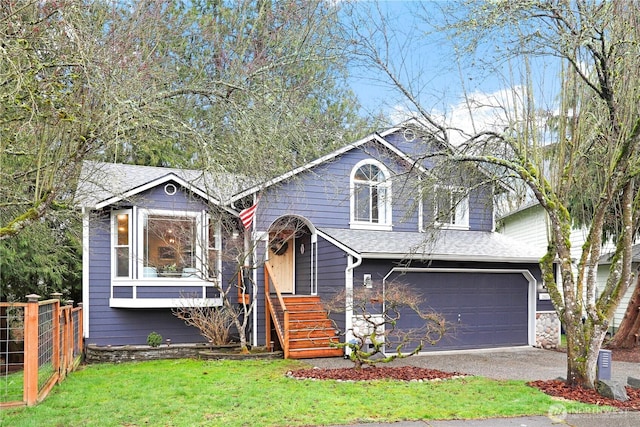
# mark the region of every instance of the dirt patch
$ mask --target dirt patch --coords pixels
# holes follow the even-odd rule
[[[640,348],[636,348],[632,349],[611,349],[612,353],[611,355],[613,360],[614,361],[640,363]]]

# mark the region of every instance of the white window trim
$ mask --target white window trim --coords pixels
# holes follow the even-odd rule
[[[209,269],[207,264],[209,260],[208,250],[215,250],[218,252],[216,260],[216,264],[215,268],[217,272],[216,277],[206,277],[210,280],[212,280],[216,283],[220,284],[222,281],[222,259],[221,255],[222,251],[222,243],[221,224],[218,220],[214,222],[215,229],[214,234],[217,238],[214,246],[211,246],[209,239],[209,224],[212,219],[210,215],[205,212],[201,213],[205,221],[202,221],[201,232],[205,239],[205,249],[207,252],[202,261],[202,271],[208,273]]]
[[[196,230],[199,230],[198,236],[195,246],[196,268],[200,275],[203,271],[203,243],[207,237],[202,235],[203,231],[203,216],[201,212],[157,209],[153,209],[139,208],[136,219],[137,225],[136,235],[137,239],[137,253],[141,255],[137,257],[136,272],[143,272],[144,260],[142,256],[144,253],[144,239],[142,235],[144,228],[144,219],[150,215],[166,216],[173,217],[187,217],[196,219]],[[180,278],[181,283],[191,280],[196,280],[201,281],[200,277],[195,278]],[[157,281],[167,280],[174,281],[176,279],[169,278],[153,278],[152,280]],[[135,277],[141,277],[139,275]]]
[[[133,209],[120,209],[118,210],[112,210],[110,215],[111,233],[110,246],[109,250],[111,259],[111,274],[112,280],[121,281],[133,280],[134,267],[132,261],[134,258],[133,222]],[[129,259],[129,267],[128,271],[129,273],[127,277],[117,277],[117,260],[116,251],[118,235],[118,215],[122,214],[128,215],[128,237]]]
[[[461,202],[456,205],[454,214],[456,219],[456,224],[446,223],[442,223],[434,220],[434,225],[439,228],[444,229],[467,230],[469,229],[469,197],[468,190],[463,187],[442,185],[436,185],[434,189],[433,198],[434,199],[433,206],[433,218],[437,218],[437,205],[436,198],[439,190],[443,189],[449,192],[449,194],[456,192],[461,192],[465,194],[465,197],[461,199]],[[461,218],[458,215],[462,212]],[[461,221],[457,221],[459,217]]]
[[[375,230],[392,231],[392,188],[389,170],[381,162],[371,159],[366,159],[357,163],[352,169],[350,175],[350,228],[354,229]],[[384,187],[386,191],[385,200],[385,213],[384,217],[380,222],[376,223],[368,221],[360,221],[355,219],[355,174],[361,167],[367,165],[373,165],[379,168],[386,179],[378,185]]]

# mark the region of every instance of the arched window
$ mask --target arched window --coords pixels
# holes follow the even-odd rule
[[[382,228],[391,229],[391,183],[389,174],[386,168],[378,162],[367,160],[357,164],[352,171],[351,176],[351,226],[354,228]]]

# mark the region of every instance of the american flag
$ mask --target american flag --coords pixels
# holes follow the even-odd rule
[[[253,221],[257,207],[258,203],[258,201],[256,201],[253,205],[241,211],[239,215],[245,229],[249,229]]]

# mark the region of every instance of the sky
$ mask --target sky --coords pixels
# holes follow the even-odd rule
[[[480,49],[487,55],[472,61],[469,56],[459,56],[460,61],[456,61],[454,45],[442,32],[435,31],[424,20],[428,20],[437,25],[442,25],[444,21],[441,14],[441,8],[451,4],[443,1],[386,1],[378,2],[360,1],[355,4],[359,13],[368,17],[367,24],[385,22],[389,23],[393,37],[388,39],[390,47],[389,64],[397,70],[402,82],[411,87],[411,92],[419,95],[420,104],[435,116],[443,118],[449,124],[470,132],[505,123],[505,108],[494,108],[497,104],[511,109],[521,101],[513,93],[522,93],[521,81],[511,75],[512,70],[507,63],[482,64],[483,59],[489,59],[499,46],[499,40],[481,45]],[[380,111],[393,125],[402,121],[416,109],[406,103],[406,99],[390,88],[389,83],[380,81],[380,72],[370,67],[352,67],[349,83],[362,105],[361,113],[365,115]],[[539,85],[536,89],[538,98],[554,92],[549,86],[555,81],[554,75],[548,73],[554,68],[538,59],[533,68]],[[471,115],[465,101],[465,96],[483,107],[476,107]],[[545,108],[552,109],[553,100],[538,99]],[[367,40],[373,43],[382,39],[371,35]]]

